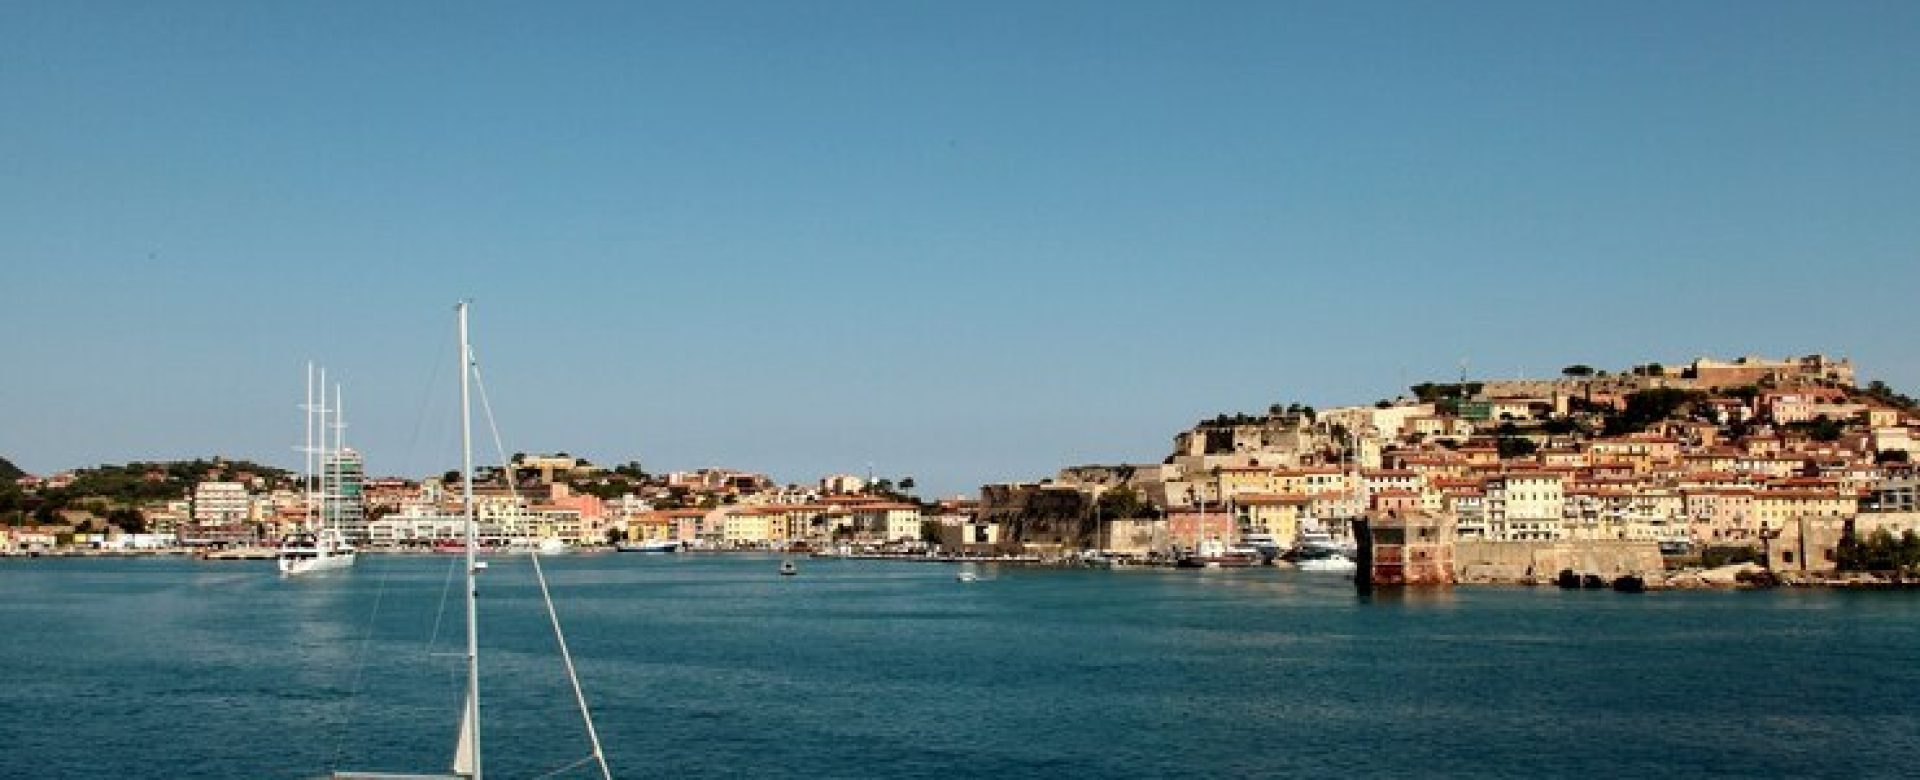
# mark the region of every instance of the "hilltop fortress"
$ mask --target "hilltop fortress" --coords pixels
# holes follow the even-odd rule
[[[1039,484],[989,486],[982,492],[981,521],[999,523],[1002,543],[1046,547],[1090,546],[1125,552],[1121,540],[1147,539],[1161,550],[1190,548],[1202,539],[1262,534],[1286,543],[1308,524],[1344,536],[1355,517],[1420,514],[1446,518],[1461,541],[1601,541],[1758,547],[1785,534],[1815,533],[1831,543],[1839,533],[1828,526],[1864,513],[1913,512],[1910,455],[1920,424],[1913,401],[1884,387],[1858,388],[1853,362],[1816,355],[1786,358],[1699,359],[1675,368],[1650,363],[1616,373],[1570,365],[1555,379],[1490,379],[1414,385],[1411,394],[1366,405],[1317,410],[1300,404],[1274,405],[1263,414],[1222,414],[1175,433],[1170,454],[1158,463],[1071,466]],[[1108,526],[1151,516],[1162,523],[1152,535]],[[1115,494],[1127,499],[1110,505],[1101,497]]]

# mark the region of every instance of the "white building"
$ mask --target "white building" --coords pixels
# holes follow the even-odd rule
[[[252,502],[245,485],[239,482],[206,481],[197,484],[193,493],[191,515],[194,522],[200,525],[231,525],[245,523],[251,518]]]

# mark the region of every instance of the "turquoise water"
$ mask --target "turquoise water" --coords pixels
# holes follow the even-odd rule
[[[801,577],[777,577],[775,557],[603,555],[548,559],[548,572],[617,777],[841,777],[1600,776],[1911,776],[1920,759],[1920,594],[1805,591],[1624,593],[1484,588],[1362,600],[1345,583],[1290,571],[1067,571],[987,568],[979,583],[957,584],[948,565],[803,559]],[[440,610],[452,559],[372,556],[348,573],[285,581],[266,563],[207,563],[179,560],[4,560],[0,573],[0,777],[307,777],[337,768],[390,771],[441,770],[450,752],[459,687],[457,651],[461,635],[457,587]],[[496,559],[482,584],[487,766],[496,777],[533,777],[583,758],[588,752],[525,559]]]

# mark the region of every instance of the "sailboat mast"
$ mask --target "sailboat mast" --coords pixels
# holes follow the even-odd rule
[[[305,401],[302,408],[305,427],[305,436],[303,448],[304,466],[302,477],[302,485],[306,499],[305,523],[309,532],[315,529],[315,483],[314,424],[314,367],[312,362],[308,361],[306,367],[306,384]]]
[[[328,404],[326,368],[319,369],[317,421],[316,480],[316,523],[312,530],[317,534],[327,523],[329,482],[327,458],[328,446]]]
[[[334,436],[332,464],[332,485],[333,527],[336,532],[340,532],[343,519],[344,497],[344,467],[341,461],[344,447],[343,399],[341,385],[336,383],[334,389],[333,419],[332,426]]]
[[[468,752],[465,757],[470,763],[469,777],[479,780],[482,776],[479,689],[476,559],[477,551],[477,521],[473,485],[473,464],[471,438],[471,411],[470,388],[472,371],[468,327],[467,302],[457,303],[460,361],[462,468],[462,497],[466,534],[466,607],[468,686],[465,699],[467,710],[463,716],[462,742]]]

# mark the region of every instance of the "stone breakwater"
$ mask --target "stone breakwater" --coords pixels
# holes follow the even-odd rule
[[[1665,572],[1665,563],[1655,542],[1611,541],[1548,541],[1526,542],[1460,541],[1453,546],[1456,581],[1461,584],[1550,584],[1564,571],[1598,575],[1609,580],[1628,575],[1651,577]]]

